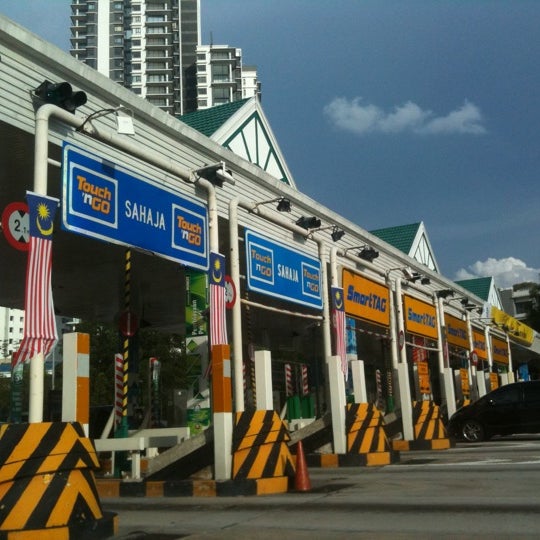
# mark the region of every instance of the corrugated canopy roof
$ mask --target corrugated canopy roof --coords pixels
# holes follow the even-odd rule
[[[411,224],[384,228],[370,231],[370,233],[380,238],[384,241],[405,253],[409,255],[414,241],[421,223],[415,223]]]
[[[488,301],[492,281],[492,277],[481,277],[479,278],[475,278],[463,280],[455,281],[456,284],[466,289],[477,296],[483,300]]]

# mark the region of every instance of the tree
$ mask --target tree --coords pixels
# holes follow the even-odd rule
[[[90,405],[92,406],[112,404],[114,393],[114,358],[116,353],[120,352],[120,340],[118,330],[116,325],[93,322],[82,322],[77,325],[76,331],[90,334],[90,365],[89,369],[90,383]]]
[[[149,358],[156,357],[161,363],[161,391],[162,399],[172,400],[173,389],[191,388],[200,375],[200,363],[196,362],[185,353],[185,339],[182,335],[165,333],[149,328],[141,328],[130,340],[130,347],[128,352],[130,377],[135,380],[138,388],[137,403],[145,408],[148,404]],[[90,406],[107,405],[113,404],[114,390],[114,359],[116,353],[123,353],[124,339],[120,334],[116,325],[91,322],[82,322],[77,327],[77,331],[90,334]]]

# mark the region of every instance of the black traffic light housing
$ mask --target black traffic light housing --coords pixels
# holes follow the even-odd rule
[[[61,108],[70,112],[74,113],[77,107],[84,105],[87,101],[87,94],[81,91],[73,92],[72,86],[68,82],[52,83],[45,79],[34,91],[36,96],[46,103],[57,105]]]

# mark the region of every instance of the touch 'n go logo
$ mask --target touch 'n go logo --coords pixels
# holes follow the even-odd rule
[[[116,181],[92,172],[83,168],[76,168],[73,175],[74,181],[72,185],[72,207],[75,214],[109,226],[115,226],[117,222],[117,185]]]
[[[200,215],[178,205],[173,205],[173,245],[178,248],[198,253],[206,253],[206,247],[205,242],[206,236],[205,232],[206,228],[205,219]]]

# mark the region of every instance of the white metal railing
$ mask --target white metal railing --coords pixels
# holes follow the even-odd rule
[[[145,429],[138,431],[130,437],[116,438],[96,439],[93,441],[97,452],[111,452],[111,473],[115,472],[115,456],[116,452],[129,452],[131,456],[131,480],[137,480],[141,479],[141,454],[144,450],[149,458],[155,456],[158,448],[169,447],[173,447],[190,438],[190,431],[188,427],[174,427],[172,428],[165,428]]]

